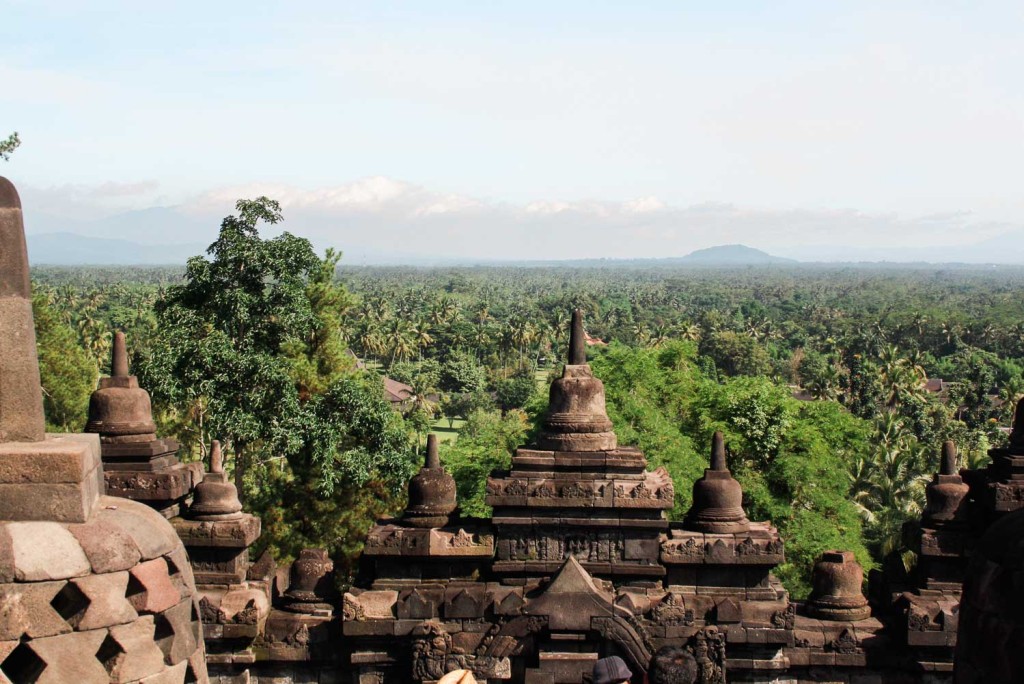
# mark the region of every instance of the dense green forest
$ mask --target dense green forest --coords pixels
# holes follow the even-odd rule
[[[139,380],[152,394],[161,431],[183,443],[183,458],[201,458],[210,439],[221,438],[248,508],[264,518],[265,543],[286,559],[308,544],[329,547],[341,567],[350,569],[373,518],[398,511],[426,431],[445,433],[442,460],[457,479],[463,512],[483,516],[485,474],[509,461],[512,449],[529,440],[545,409],[544,380],[559,372],[572,309],[585,312],[593,370],[606,384],[609,410],[621,443],[642,447],[653,466],[665,465],[677,484],[676,520],[686,514],[692,483],[705,468],[712,431],[723,430],[751,518],[772,520],[786,539],[788,561],[779,574],[797,596],[804,595],[813,558],[825,548],[852,549],[869,568],[886,560],[911,566],[904,526],[918,517],[943,439],[956,440],[964,468],[985,463],[987,448],[1004,440],[1013,402],[1024,390],[1024,268],[774,266],[735,268],[605,264],[591,267],[351,268],[334,252],[318,256],[307,241],[292,235],[263,238],[259,228],[282,220],[278,204],[262,198],[240,202],[208,252],[182,268],[34,268],[33,275],[37,326],[48,420],[59,430],[82,429],[88,398],[100,373],[107,373],[112,330],[125,330]],[[399,412],[383,397],[382,375],[412,385],[414,397]]]

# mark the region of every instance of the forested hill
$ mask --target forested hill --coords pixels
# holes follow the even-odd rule
[[[761,250],[738,244],[711,247],[697,250],[682,258],[680,262],[686,264],[724,265],[753,265],[776,264],[796,264],[797,260],[775,256]]]

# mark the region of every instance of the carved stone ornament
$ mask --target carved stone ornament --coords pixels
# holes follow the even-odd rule
[[[715,626],[709,626],[695,634],[686,648],[691,652],[698,666],[698,675],[697,684],[726,684],[725,672],[726,655],[725,650],[725,635]]]
[[[414,680],[418,681],[439,679],[449,672],[460,669],[469,669],[469,660],[464,652],[454,646],[450,635],[440,622],[426,620],[413,630],[412,665],[412,675]]]

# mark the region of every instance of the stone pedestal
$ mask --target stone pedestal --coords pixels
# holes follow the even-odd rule
[[[249,547],[260,537],[261,523],[259,518],[242,512],[235,488],[224,473],[219,442],[214,441],[211,450],[211,470],[195,488],[193,504],[184,518],[172,519],[173,527],[188,549],[200,599],[200,613],[205,627],[209,662],[220,666],[243,665],[255,662],[256,656],[252,646],[262,633],[270,611],[271,584],[274,568],[269,556],[255,575],[249,557]]]
[[[637,449],[625,447],[609,451],[565,452],[517,449],[510,471],[496,473],[488,479],[486,502],[494,508],[493,522],[498,539],[493,572],[508,582],[527,583],[554,574],[570,556],[576,558],[590,574],[620,582],[659,582],[666,570],[658,563],[659,535],[668,525],[664,512],[674,506],[674,486],[665,469],[648,472],[643,454]]]

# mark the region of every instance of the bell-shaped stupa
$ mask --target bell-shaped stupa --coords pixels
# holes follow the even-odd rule
[[[835,621],[858,621],[868,618],[871,612],[867,600],[862,591],[863,577],[863,569],[853,553],[848,551],[826,551],[815,563],[812,574],[812,592],[806,605],[807,614],[819,619]]]
[[[452,476],[440,464],[437,435],[428,434],[425,464],[410,481],[408,487],[408,502],[401,520],[403,524],[411,527],[432,528],[445,526],[457,508],[456,495],[456,484]]]
[[[125,444],[156,441],[156,427],[152,414],[151,400],[148,392],[140,387],[136,376],[130,374],[127,356],[125,333],[117,331],[114,336],[112,345],[111,376],[100,379],[99,388],[91,394],[86,431],[100,434],[102,444]]]
[[[242,509],[235,484],[229,480],[223,468],[223,459],[220,442],[214,439],[211,446],[211,469],[204,477],[203,481],[195,487],[193,502],[189,509],[189,517],[196,520],[225,520],[238,517]]]
[[[553,382],[550,388],[548,413],[537,443],[539,449],[585,452],[616,449],[617,439],[607,414],[604,386],[600,380],[594,377],[586,357],[586,341],[581,310],[575,310],[572,315],[569,346],[569,356],[561,377]]]
[[[923,522],[925,526],[965,521],[967,511],[963,503],[967,496],[969,488],[957,471],[957,451],[954,441],[946,441],[943,445],[939,472],[933,476],[932,480],[926,487],[926,504],[923,514]]]
[[[733,477],[727,464],[723,433],[717,431],[713,434],[710,467],[705,470],[704,476],[693,483],[693,504],[686,517],[684,525],[690,530],[713,533],[738,533],[749,529],[749,523],[742,506],[743,488]]]

